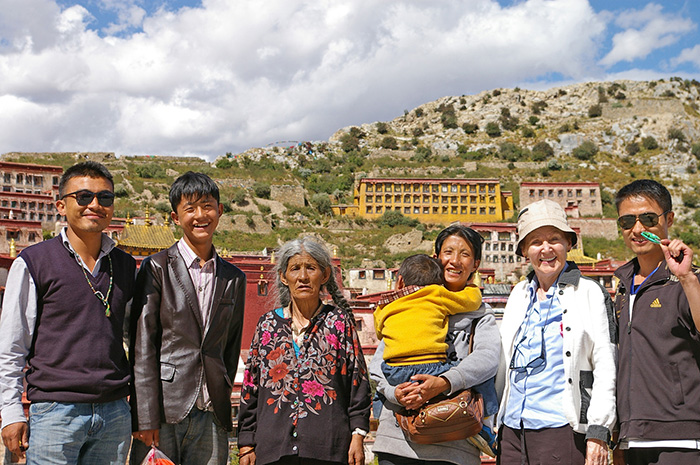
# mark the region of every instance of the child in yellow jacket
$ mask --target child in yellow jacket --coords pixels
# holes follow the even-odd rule
[[[375,328],[378,338],[385,341],[384,359],[382,370],[388,382],[394,386],[410,380],[411,376],[418,374],[440,375],[453,366],[447,359],[447,345],[445,341],[448,327],[448,316],[459,313],[475,311],[481,306],[481,291],[474,285],[468,285],[462,291],[454,292],[448,290],[442,285],[444,281],[442,266],[438,260],[423,254],[417,254],[405,259],[398,271],[396,290],[383,298],[374,313]]]

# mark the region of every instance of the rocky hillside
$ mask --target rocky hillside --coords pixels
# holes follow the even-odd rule
[[[697,167],[700,150],[699,82],[674,78],[656,81],[589,82],[541,91],[518,89],[498,89],[474,95],[444,97],[409,111],[391,121],[369,123],[339,130],[328,141],[292,143],[283,146],[255,148],[239,154],[226,154],[210,164],[198,159],[179,160],[173,157],[118,157],[99,155],[116,173],[119,213],[140,216],[146,206],[167,215],[167,189],[175,176],[187,169],[201,169],[220,181],[228,218],[221,224],[226,226],[217,240],[230,250],[260,250],[311,229],[336,247],[349,265],[359,265],[362,259],[383,260],[390,266],[411,251],[398,249],[391,235],[408,233],[416,226],[410,221],[389,221],[374,223],[333,219],[330,214],[331,203],[352,203],[353,183],[358,176],[454,177],[498,177],[505,188],[513,191],[517,206],[519,181],[597,181],[603,185],[604,216],[615,216],[611,200],[615,191],[635,178],[650,177],[665,183],[672,192],[680,220],[675,232],[695,247],[700,247],[700,215],[694,210],[700,203]],[[2,158],[67,165],[86,154],[6,154]],[[585,241],[587,255],[599,252],[619,259],[627,253],[619,241]],[[433,239],[439,225],[418,225],[426,241]]]

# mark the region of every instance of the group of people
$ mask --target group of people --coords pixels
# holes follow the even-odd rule
[[[678,239],[668,239],[674,216],[669,190],[653,180],[637,180],[620,190],[615,198],[623,239],[635,257],[619,269],[615,301],[597,281],[584,276],[566,254],[578,241],[562,207],[547,199],[530,204],[519,211],[516,253],[528,259],[533,271],[512,289],[499,329],[494,313],[471,281],[481,262],[483,237],[463,225],[448,226],[436,237],[434,255],[409,256],[399,269],[396,290],[384,297],[375,312],[375,326],[380,342],[368,369],[365,363],[352,310],[339,289],[337,275],[326,247],[306,236],[281,246],[276,266],[276,306],[259,319],[246,362],[238,418],[238,452],[240,464],[364,464],[364,439],[369,431],[372,380],[376,386],[375,413],[379,421],[373,450],[380,464],[478,465],[481,452],[496,455],[500,464],[538,464],[607,465],[613,456],[615,464],[700,464],[700,284],[691,249]],[[218,256],[212,242],[223,208],[216,183],[202,173],[186,172],[174,182],[169,192],[173,222],[182,228],[182,238],[168,249],[143,260],[137,272],[134,258],[118,249],[104,231],[112,219],[115,195],[111,173],[97,162],[83,162],[68,168],[60,180],[57,208],[68,224],[55,238],[24,249],[10,268],[0,321],[0,381],[2,437],[7,450],[33,464],[141,464],[151,448],[157,447],[178,465],[218,465],[228,463],[228,435],[232,428],[230,397],[241,348],[246,286],[244,273]],[[426,444],[411,441],[396,421],[395,412],[414,412],[436,396],[453,394],[471,387],[484,400],[483,430],[471,438]],[[25,390],[31,403],[28,424],[21,403]]]

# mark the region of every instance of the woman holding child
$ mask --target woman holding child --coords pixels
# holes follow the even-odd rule
[[[555,463],[577,465],[606,465],[608,461],[608,443],[615,420],[616,328],[611,299],[607,291],[594,280],[584,277],[573,262],[566,262],[567,253],[576,243],[576,233],[567,225],[566,213],[560,205],[549,200],[542,200],[524,207],[519,214],[516,253],[529,259],[533,269],[526,279],[515,286],[509,297],[500,329],[504,354],[498,381],[505,384],[498,415],[500,463],[504,465]]]
[[[431,465],[450,464],[476,465],[480,463],[479,450],[468,440],[451,441],[427,445],[410,442],[396,423],[393,412],[401,408],[416,409],[432,398],[442,393],[449,394],[487,382],[492,379],[497,370],[500,350],[498,330],[493,312],[487,305],[481,304],[480,308],[474,311],[458,313],[450,316],[446,338],[447,348],[446,356],[448,361],[455,362],[454,366],[440,375],[418,374],[411,378],[414,382],[405,382],[393,387],[387,380],[382,370],[384,343],[380,343],[370,365],[371,376],[377,383],[377,392],[385,398],[379,420],[374,449],[381,465],[426,463]],[[473,274],[477,270],[480,263],[483,238],[472,229],[459,225],[454,225],[443,230],[438,236],[435,243],[435,256],[443,266],[445,288],[454,292],[463,291],[469,284]],[[473,352],[469,354],[469,342],[472,324],[476,324]]]
[[[277,285],[280,307],[261,316],[253,339],[244,376],[239,417],[239,455],[241,465],[268,464],[293,464],[297,465],[334,464],[364,465],[363,440],[369,429],[370,388],[365,363],[349,305],[338,289],[330,256],[323,246],[306,237],[285,243],[278,252]],[[335,304],[324,304],[321,300],[321,290],[327,290]]]

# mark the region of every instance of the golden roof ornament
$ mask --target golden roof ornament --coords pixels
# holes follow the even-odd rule
[[[15,239],[13,238],[11,238],[9,245],[9,254],[11,258],[15,258],[17,257],[17,253]]]

